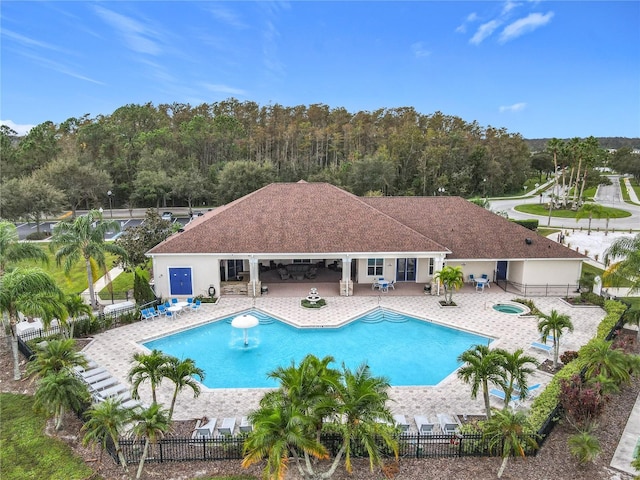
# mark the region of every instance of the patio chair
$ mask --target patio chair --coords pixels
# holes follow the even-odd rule
[[[83,378],[85,382],[86,383],[90,385],[97,383],[111,377],[111,374],[107,371],[103,369],[102,370],[101,372],[94,375],[87,376],[83,377]]]
[[[475,275],[473,274],[469,274],[468,278],[468,282],[471,283],[475,283]]]
[[[100,374],[106,373],[108,371],[107,370],[101,367],[95,367],[90,369],[84,370],[76,370],[79,375],[85,380],[93,376]]]
[[[153,314],[148,310],[150,309],[146,308],[141,310],[141,314],[142,320],[148,320],[153,319]]]
[[[544,352],[548,354],[550,354],[553,350],[553,346],[542,343],[535,341],[530,344],[530,347]]]
[[[192,438],[196,439],[205,438],[212,438],[215,428],[216,422],[217,424],[217,420],[215,417],[210,419],[204,424],[197,426],[194,431]]]
[[[451,434],[456,433],[460,425],[457,420],[451,415],[443,413],[439,413],[437,416],[440,426],[441,430],[443,434]]]
[[[109,377],[105,379],[98,382],[91,383],[89,386],[91,390],[98,392],[99,391],[113,386],[118,383],[117,379],[111,376],[109,376]]]
[[[409,429],[409,425],[406,419],[405,415],[399,414],[395,414],[397,415],[393,415],[395,425],[402,431],[404,432],[408,430]]]
[[[196,311],[200,308],[201,304],[201,300],[197,299],[199,300],[195,300],[195,302],[191,304],[191,310]]]
[[[223,419],[222,425],[218,428],[218,431],[220,435],[232,435],[233,431],[234,431],[236,422],[236,418],[234,417],[228,417]]]
[[[393,288],[395,291],[395,280],[391,280],[391,282],[390,280],[387,286],[387,288]]]
[[[239,428],[240,432],[244,433],[248,433],[252,431],[252,426],[247,416],[243,416],[240,421]]]
[[[478,291],[482,292],[484,291],[485,283],[483,282],[477,282],[475,286],[475,290]]]
[[[128,391],[128,387],[120,383],[116,384],[98,392],[97,393],[101,398],[106,399],[116,395],[121,394]]]
[[[167,308],[164,304],[160,304],[159,306],[158,304],[158,310],[159,314],[166,315],[167,310],[165,309]]]
[[[432,420],[425,416],[417,415],[413,417],[415,422],[419,433],[424,434],[433,435],[434,433],[435,424]]]

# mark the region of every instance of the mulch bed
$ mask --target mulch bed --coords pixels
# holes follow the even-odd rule
[[[632,476],[611,469],[609,465],[636,399],[640,391],[640,382],[636,381],[631,385],[627,386],[607,404],[596,433],[603,451],[595,462],[581,468],[570,454],[567,444],[567,438],[575,432],[573,428],[562,421],[553,431],[536,457],[511,459],[502,479],[511,480],[583,480],[631,480]],[[388,478],[403,480],[447,479],[454,480],[482,479],[495,478],[501,462],[501,458],[484,458],[466,457],[449,459],[400,459],[397,465],[387,470]],[[242,468],[239,461],[151,463],[144,467],[143,479],[186,480],[223,475],[252,475],[260,480],[264,463],[246,469]],[[66,443],[96,471],[95,479],[116,480],[127,480],[135,478],[136,465],[131,465],[126,473],[105,454],[99,463],[99,451],[81,445],[80,420],[71,414],[65,418],[65,428],[59,432],[51,433]],[[13,381],[10,350],[6,338],[0,336],[0,391],[33,395],[35,385],[29,380]],[[354,471],[349,475],[340,466],[332,478],[336,480],[377,480],[385,478],[384,473],[378,470],[371,474],[367,460],[355,459],[353,463]],[[169,435],[182,436],[191,434],[195,425],[195,420],[187,422],[175,422]],[[292,463],[286,478],[290,480],[300,480],[295,467]],[[464,418],[460,416],[461,423],[480,419],[482,416]],[[328,465],[322,465],[321,471],[327,470]],[[635,344],[635,352],[639,353]]]

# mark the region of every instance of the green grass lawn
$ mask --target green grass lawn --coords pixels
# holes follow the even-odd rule
[[[64,480],[85,479],[90,477],[93,471],[63,442],[45,435],[44,431],[46,420],[45,416],[33,412],[33,398],[28,396],[4,393],[0,395],[0,451],[1,479],[6,480],[18,480],[33,479]]]
[[[123,272],[111,281],[111,285],[113,289],[114,300],[123,300],[127,299],[127,292],[133,289],[134,279],[134,274],[131,272]],[[101,299],[106,300],[111,300],[111,293],[109,285],[108,285],[98,293]]]
[[[515,207],[517,211],[524,213],[543,216],[549,216],[549,209],[545,205],[535,204],[523,204]],[[611,219],[623,218],[631,216],[630,212],[624,210],[603,206],[603,210],[609,213]],[[568,209],[560,209],[556,210],[552,210],[551,215],[552,217],[563,218],[576,218],[576,211]]]

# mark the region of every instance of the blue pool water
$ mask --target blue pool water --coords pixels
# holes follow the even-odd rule
[[[296,328],[275,319],[257,310],[246,312],[260,319],[260,325],[248,330],[248,346],[244,347],[243,330],[231,327],[231,321],[236,315],[151,341],[144,343],[146,348],[159,350],[179,358],[191,358],[207,373],[203,384],[210,388],[260,388],[277,386],[275,381],[267,378],[267,373],[280,366],[289,366],[292,361],[298,362],[309,353],[322,357],[330,355],[335,358],[334,368],[340,368],[343,361],[349,368],[356,369],[363,361],[368,363],[374,375],[388,377],[392,386],[436,385],[458,367],[457,357],[471,346],[491,342],[489,338],[427,322],[394,312],[380,309],[359,318],[340,328]]]

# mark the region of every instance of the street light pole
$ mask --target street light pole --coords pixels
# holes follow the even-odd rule
[[[109,199],[110,217],[112,220],[113,218],[112,201],[112,195],[113,193],[110,189],[107,193]]]

